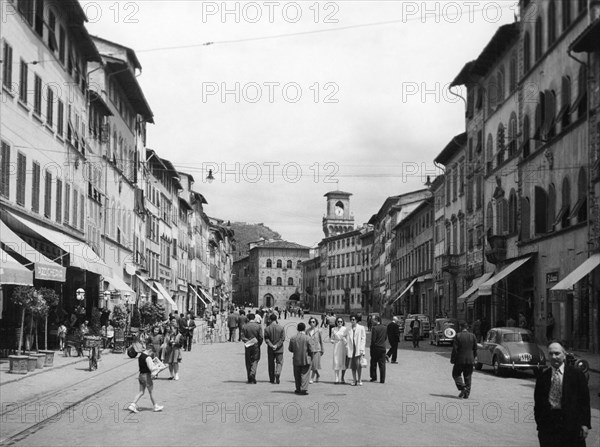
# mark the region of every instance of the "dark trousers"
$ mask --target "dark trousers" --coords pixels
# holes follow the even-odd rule
[[[415,327],[411,329],[413,347],[418,347],[419,345],[420,332],[420,328],[419,327]]]
[[[256,377],[257,366],[260,359],[260,351],[259,347],[255,346],[250,347],[245,349],[245,360],[247,373],[248,381],[254,381]]]
[[[307,391],[310,378],[310,364],[308,365],[294,365],[294,374],[296,391]]]
[[[562,410],[552,410],[546,419],[541,425],[538,425],[538,439],[541,447],[560,447],[564,446],[585,447],[586,445],[585,439],[580,439],[579,435],[580,431],[580,428],[573,429],[564,426],[564,416]]]
[[[241,338],[242,328],[240,325],[238,328],[238,341],[242,341]]]
[[[386,368],[386,363],[385,356],[386,352],[384,347],[370,347],[370,375],[371,379],[377,379],[377,366],[379,366],[380,376],[380,382],[383,383],[385,382]]]
[[[387,353],[387,356],[390,357],[392,362],[396,362],[397,361],[397,357],[398,341],[393,341],[395,342],[390,341],[390,346],[391,346]]]
[[[452,376],[455,382],[456,386],[459,391],[465,391],[467,398],[470,394],[471,388],[471,381],[473,370],[473,364],[454,364],[452,372]]]
[[[268,348],[268,364],[269,378],[270,382],[275,382],[276,377],[280,376],[282,370],[283,360],[283,353],[277,353],[272,350],[272,348]]]
[[[235,335],[236,327],[229,327],[229,342],[234,342],[235,340]]]
[[[188,334],[183,337],[184,349],[184,350],[191,351],[193,339],[193,334]]]

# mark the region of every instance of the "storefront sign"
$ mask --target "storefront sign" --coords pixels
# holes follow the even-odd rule
[[[35,278],[39,280],[45,280],[61,282],[66,282],[66,268],[58,265],[43,264],[35,263]]]
[[[559,278],[559,273],[557,272],[551,272],[546,274],[546,283],[551,283],[558,282]]]
[[[159,274],[161,278],[171,279],[171,272],[170,270],[159,267]]]

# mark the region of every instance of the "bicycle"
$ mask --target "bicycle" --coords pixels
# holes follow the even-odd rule
[[[207,327],[204,336],[204,341],[203,339],[204,344],[210,343],[211,344],[213,343],[214,339],[214,329],[210,327]]]
[[[83,347],[89,349],[88,355],[89,365],[89,371],[93,371],[97,369],[101,354],[100,353],[100,344],[102,341],[102,337],[96,336],[84,336]]]

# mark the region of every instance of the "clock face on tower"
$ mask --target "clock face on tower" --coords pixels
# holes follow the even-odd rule
[[[336,216],[341,217],[343,216],[344,212],[343,208],[339,206],[336,206],[335,208],[335,212]]]

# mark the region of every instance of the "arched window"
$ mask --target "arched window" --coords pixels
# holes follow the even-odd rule
[[[535,234],[543,234],[547,232],[548,228],[547,213],[548,215],[548,197],[546,191],[542,187],[536,186],[534,189],[534,201],[535,213],[534,217],[535,221]]]
[[[272,261],[271,259],[267,259],[266,264],[266,268],[272,268]]]
[[[288,286],[293,286],[294,284],[294,280],[291,276],[289,279],[288,277]]]
[[[503,102],[505,97],[505,70],[503,65],[499,70],[497,74],[497,85],[498,83],[497,90],[498,94],[497,99],[497,103],[499,104]]]
[[[554,184],[550,184],[548,189],[547,206],[547,219],[548,231],[554,231],[554,225],[556,213],[556,193]]]
[[[582,66],[579,71],[578,78],[578,95],[573,105],[573,109],[577,108],[578,118],[579,119],[583,117],[587,114],[587,74],[586,70],[584,66]]]
[[[515,190],[511,189],[509,196],[508,213],[508,231],[511,235],[516,233],[517,229],[517,196]]]
[[[518,72],[517,57],[516,52],[512,54],[510,62],[509,71],[509,92],[511,93],[515,90],[517,86]]]
[[[530,134],[530,121],[529,117],[526,113],[523,119],[523,158],[527,158],[530,154],[530,143],[531,139]]]
[[[545,100],[545,96],[544,92],[539,92],[539,98],[535,113],[535,129],[533,138],[536,144],[536,148],[540,146],[542,137],[543,125],[545,121],[545,107],[546,109]]]
[[[517,136],[518,132],[517,127],[517,120],[516,115],[513,111],[509,119],[508,130],[508,157],[510,158],[516,153],[517,149]]]
[[[557,26],[556,21],[556,5],[554,1],[550,1],[548,7],[548,48],[555,42],[557,34],[556,29]]]
[[[529,32],[526,32],[524,36],[523,50],[524,58],[524,72],[527,73],[531,68],[531,38]],[[566,0],[569,1],[571,0]]]
[[[543,47],[543,27],[542,18],[538,17],[535,24],[535,49],[534,47],[535,53],[535,61],[538,61],[542,57]]]
[[[278,259],[280,260],[277,260],[276,265],[277,268],[282,268],[282,260]]]
[[[505,131],[504,124],[500,123],[497,130],[497,150],[496,154],[497,158],[497,166],[500,166],[504,162],[505,148]]]
[[[266,280],[266,285],[272,285],[272,279],[271,277],[267,277]]]
[[[486,232],[491,232],[489,233],[493,234],[494,218],[493,206],[491,201],[489,201],[487,206],[486,215]]]
[[[568,28],[571,22],[571,6],[572,0],[562,0],[562,32],[565,32]]]
[[[561,121],[561,130],[567,127],[571,122],[571,101],[572,97],[571,92],[571,80],[569,76],[563,76],[561,82],[561,108],[557,117],[557,121]]]
[[[499,86],[497,82],[497,78],[493,78],[488,82],[487,95],[487,102],[488,106],[487,111],[488,117],[492,114],[496,108],[498,101],[499,97],[498,93],[499,89]]]
[[[491,134],[489,134],[488,137],[487,141],[486,156],[486,165],[487,173],[491,172],[493,168],[493,138]]]
[[[577,192],[577,201],[574,207],[570,217],[577,217],[577,222],[579,223],[587,221],[587,216],[588,212],[587,207],[587,175],[586,171],[583,166],[579,171],[578,177]]]
[[[578,12],[579,14],[583,12],[587,9],[587,0],[578,0]]]
[[[554,91],[545,91],[545,100],[544,123],[544,133],[546,137],[545,139],[547,140],[555,136],[556,110],[556,95]]]
[[[530,239],[530,205],[529,198],[525,197],[521,199],[521,229],[520,240],[525,241]]]
[[[279,286],[283,285],[282,284],[282,279],[281,277],[277,277],[276,281],[276,285]]]
[[[289,269],[293,268],[293,264],[291,260],[288,260],[286,266],[287,264],[287,268]]]
[[[570,226],[571,202],[571,194],[570,183],[568,177],[565,177],[562,182],[561,195],[561,209],[557,217],[558,221],[560,218],[561,228],[566,228]]]

